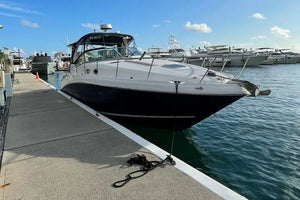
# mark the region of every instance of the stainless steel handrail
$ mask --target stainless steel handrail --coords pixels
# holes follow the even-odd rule
[[[238,75],[237,79],[239,79],[242,74],[242,73],[244,70],[247,64],[250,57],[251,56],[248,56],[241,70],[239,75]]]
[[[154,56],[152,59],[152,60],[148,74],[147,79],[148,80],[151,72],[154,60]]]
[[[203,82],[202,81],[208,73],[210,69],[215,61],[217,57],[214,57],[213,61],[211,62],[208,68],[205,73],[202,77],[199,83]]]

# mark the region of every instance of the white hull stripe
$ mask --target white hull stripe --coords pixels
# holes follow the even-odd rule
[[[122,114],[112,113],[104,112],[100,112],[101,114],[106,115],[115,116],[124,117],[139,118],[158,118],[165,119],[163,118],[167,119],[180,118],[185,119],[194,118],[197,116],[159,116],[143,115],[134,115]]]

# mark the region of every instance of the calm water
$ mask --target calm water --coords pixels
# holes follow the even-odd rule
[[[211,177],[244,196],[250,199],[300,199],[300,64],[293,65],[279,65],[248,68],[243,73],[242,78],[257,84],[263,89],[272,89],[271,95],[266,97],[245,97],[229,106],[207,119],[184,131],[175,131],[175,141],[173,153],[178,157]],[[171,141],[173,132],[134,126],[127,126],[143,137],[164,149],[170,152]],[[228,68],[227,72],[238,75],[240,68]],[[51,83],[55,86],[55,76],[45,77]]]

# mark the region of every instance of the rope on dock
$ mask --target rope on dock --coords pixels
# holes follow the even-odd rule
[[[152,170],[159,166],[161,166],[164,164],[168,164],[174,165],[176,164],[174,160],[172,159],[171,155],[167,155],[167,156],[164,160],[160,161],[148,161],[145,155],[143,154],[141,155],[137,154],[137,156],[130,159],[126,162],[131,166],[134,165],[134,164],[143,166],[142,167],[142,169],[134,171],[126,175],[126,178],[122,180],[116,182],[112,184],[113,187],[118,188],[122,187],[123,186],[131,180],[139,178],[143,176]]]

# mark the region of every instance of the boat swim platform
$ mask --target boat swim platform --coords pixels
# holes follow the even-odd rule
[[[96,114],[96,112],[60,91],[56,91],[52,86],[40,79],[36,79],[34,75],[29,73],[16,73],[9,111],[4,151],[3,155],[0,180],[0,199],[6,200],[25,199],[36,199],[40,200],[49,199],[104,199],[128,199],[133,200],[150,199],[245,199],[245,198],[202,173],[172,155],[176,162],[174,166],[168,165],[160,166],[141,177],[130,181],[122,187],[116,188],[112,186],[114,182],[125,179],[127,174],[141,168],[135,165],[130,167],[125,164],[127,160],[139,154],[145,154],[148,160],[163,160],[168,153],[115,122],[101,115]]]

